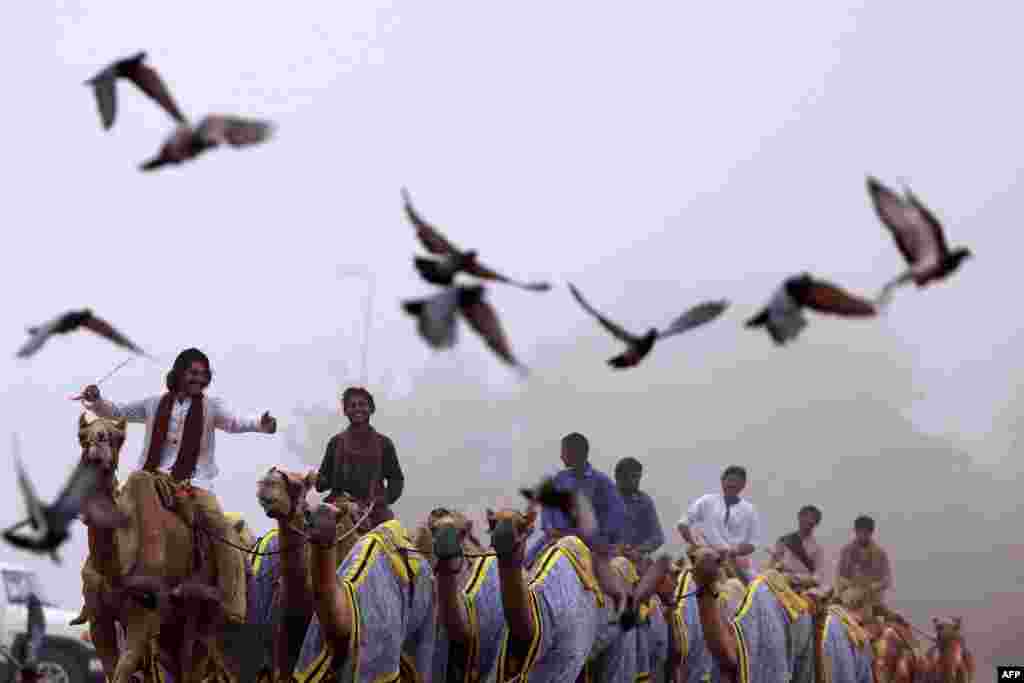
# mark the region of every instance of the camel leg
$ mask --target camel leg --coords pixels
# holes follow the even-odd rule
[[[718,599],[711,594],[710,590],[705,589],[698,593],[698,607],[705,641],[721,672],[723,681],[734,683],[738,680],[739,670],[739,647],[734,634],[730,626],[723,617]]]
[[[114,619],[107,615],[99,614],[90,616],[89,622],[90,634],[94,645],[101,660],[105,674],[109,677],[112,677],[116,669],[119,657]]]
[[[121,653],[111,683],[129,683],[132,674],[138,669],[150,652],[150,639],[159,632],[159,613],[155,611],[132,608],[126,617],[124,623],[126,635],[125,646]]]

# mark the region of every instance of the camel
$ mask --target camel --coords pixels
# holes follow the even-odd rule
[[[919,651],[919,647],[908,623],[900,618],[878,618],[882,633],[874,642],[874,655],[873,667],[875,683],[912,683],[925,680],[930,670],[924,657]]]
[[[540,683],[574,683],[593,653],[601,651],[599,626],[608,625],[615,614],[596,578],[594,560],[588,547],[577,536],[562,536],[539,554],[528,574],[524,569],[525,544],[536,519],[536,508],[531,506],[525,514],[514,510],[487,511],[487,519],[497,560],[501,598],[507,627],[497,665],[497,683],[528,679]],[[617,621],[612,628],[621,631]]]
[[[422,554],[429,557],[434,567],[438,620],[443,629],[436,642],[434,673],[434,681],[457,681],[461,683],[477,683],[488,678],[496,663],[505,624],[498,584],[496,557],[485,550],[473,533],[473,522],[459,512],[438,508],[430,513],[426,523],[417,530],[415,545]]]
[[[636,639],[636,680],[657,679],[657,675],[664,669],[668,654],[668,625],[656,590],[663,577],[668,575],[671,567],[669,558],[663,557],[653,563],[646,563],[644,575],[640,576],[638,564],[631,557],[619,556],[612,559],[612,568],[617,571],[631,592],[629,603],[620,622],[634,622],[625,628],[624,637],[629,637],[632,630]]]
[[[311,561],[314,607],[314,617],[307,632],[294,676],[299,683],[316,683],[327,680],[354,681],[431,681],[435,641],[436,615],[432,572],[429,563],[419,556],[398,520],[385,521],[370,529],[362,525],[372,512],[372,506],[343,496],[335,504],[321,503],[307,515],[306,533],[311,544]]]
[[[267,516],[277,522],[277,528],[263,537],[256,553],[274,553],[253,555],[252,593],[248,607],[251,612],[247,617],[248,624],[270,625],[272,632],[271,660],[268,673],[272,682],[290,681],[313,611],[313,590],[309,548],[303,529],[308,508],[306,497],[316,484],[317,472],[312,470],[304,475],[272,466],[257,483],[257,497]]]
[[[168,509],[164,502],[174,501],[173,492],[163,479],[143,471],[133,472],[119,488],[115,476],[125,432],[125,421],[100,418],[89,419],[83,412],[78,422],[83,461],[99,466],[107,473],[104,489],[130,521],[127,527],[114,530],[89,527],[90,556],[82,570],[85,607],[83,614],[89,621],[92,637],[105,671],[112,683],[126,683],[135,671],[144,668],[153,652],[150,644],[159,635],[159,651],[175,654],[164,662],[182,683],[196,682],[209,666],[208,658],[223,663],[218,626],[223,619],[209,561],[202,561],[204,547],[196,544],[196,533],[181,511]],[[125,644],[119,653],[115,623],[121,623],[125,633]],[[238,537],[227,541],[239,543]]]
[[[951,619],[943,618],[932,618],[936,634],[936,645],[929,650],[927,657],[933,680],[939,683],[973,683],[975,671],[973,656],[967,647],[962,632],[962,618],[956,617]]]
[[[708,648],[717,667],[720,680],[756,683],[785,679],[800,683],[872,683],[870,634],[861,624],[866,604],[865,600],[854,601],[844,595],[847,605],[829,604],[831,592],[815,588],[801,596],[795,592],[781,573],[773,570],[765,571],[750,584],[735,616],[730,621],[723,618],[714,599],[716,582],[720,566],[718,555],[712,549],[702,548],[695,553],[694,578],[698,588],[697,598],[699,615]]]
[[[675,683],[699,683],[708,679],[712,672],[713,660],[704,639],[697,599],[693,593],[696,587],[692,569],[684,557],[672,563],[666,575],[660,578],[657,588],[657,592],[666,606],[666,616],[669,626],[669,650],[666,665],[669,680]],[[739,579],[728,577],[726,570],[719,574],[718,591],[718,605],[724,619],[731,619],[747,591]]]

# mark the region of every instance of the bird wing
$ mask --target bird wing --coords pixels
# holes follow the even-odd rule
[[[143,351],[117,330],[109,323],[103,319],[93,315],[86,319],[83,324],[86,328],[118,345],[129,349],[139,353]]]
[[[521,367],[519,361],[514,357],[508,341],[495,310],[483,297],[483,292],[477,297],[473,297],[469,300],[460,302],[459,307],[461,312],[471,326],[481,337],[492,351],[507,363],[514,366]]]
[[[405,213],[416,229],[418,239],[431,254],[455,256],[461,255],[461,250],[452,244],[435,226],[423,219],[413,206],[407,189],[403,187],[401,191]]]
[[[938,251],[943,254],[948,252],[948,246],[941,223],[935,215],[909,188],[905,188],[904,193],[908,201],[917,211],[928,227],[931,233],[932,242],[936,245]]]
[[[30,339],[20,348],[16,355],[18,358],[26,358],[36,353],[46,342],[63,319],[63,314],[41,325],[27,329],[30,335]]]
[[[205,143],[214,145],[225,144],[235,147],[248,146],[265,142],[272,137],[275,127],[273,123],[264,120],[250,119],[236,116],[218,115],[208,115],[201,122],[195,133]]]
[[[628,344],[634,344],[638,343],[640,339],[623,328],[609,320],[590,305],[583,297],[573,284],[569,283],[568,286],[573,296],[582,307],[589,313],[598,320],[601,325],[614,336],[621,341]]]
[[[125,76],[144,93],[158,104],[175,120],[181,124],[187,124],[187,120],[170,93],[169,89],[157,71],[151,67],[144,64],[139,59]]]
[[[869,176],[867,185],[876,213],[881,221],[890,231],[901,253],[909,265],[914,265],[929,258],[929,252],[935,251],[934,240],[931,229],[919,210],[876,179]]]
[[[434,296],[416,301],[406,302],[403,306],[408,313],[417,316],[418,321],[417,326],[419,332],[432,348],[442,349],[451,348],[457,340],[457,319],[459,291],[454,287],[445,290]]]
[[[514,280],[491,269],[478,262],[474,259],[464,267],[465,272],[476,277],[500,282],[531,291],[546,291],[551,289],[551,284],[546,282],[525,282]]]
[[[24,665],[31,665],[38,662],[45,637],[46,629],[46,621],[41,601],[34,592],[29,594],[27,602],[27,640],[25,648],[25,654]]]
[[[45,536],[49,527],[46,512],[38,497],[33,485],[25,472],[20,456],[20,445],[16,434],[12,436],[12,448],[19,487],[26,506],[28,515],[34,528],[40,536]]]
[[[88,499],[96,494],[100,479],[99,471],[95,465],[91,465],[80,462],[75,467],[61,492],[50,507],[51,519],[54,525],[58,527],[65,527],[79,516]]]
[[[667,327],[658,333],[658,339],[682,333],[707,323],[718,317],[728,308],[729,304],[727,300],[706,301],[694,306],[678,317]]]
[[[117,110],[116,73],[113,67],[108,67],[87,82],[92,87],[103,128],[109,130],[115,121]]]
[[[874,303],[863,298],[855,296],[843,289],[827,281],[813,279],[798,289],[797,297],[800,304],[819,312],[844,316],[873,316],[877,314],[877,309]]]

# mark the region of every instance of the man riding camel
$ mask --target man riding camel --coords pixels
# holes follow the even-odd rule
[[[865,611],[868,617],[879,616],[886,616],[890,613],[884,604],[884,594],[892,586],[893,582],[890,562],[886,551],[874,541],[875,521],[870,517],[863,515],[855,520],[854,527],[855,538],[841,549],[839,558],[835,587],[837,594],[841,595],[846,589],[855,588],[865,593]]]
[[[814,531],[821,521],[822,515],[820,509],[813,505],[806,505],[798,512],[798,530],[779,538],[772,552],[772,559],[781,566],[782,571],[808,583],[812,580],[818,585],[825,585],[824,565],[825,561],[824,550],[814,536]]]
[[[214,536],[211,549],[225,616],[229,622],[244,623],[246,614],[246,572],[243,554],[217,539],[230,538],[231,520],[227,519],[213,491],[213,481],[219,472],[215,457],[215,430],[233,433],[256,432],[274,434],[277,428],[276,420],[267,411],[261,417],[244,417],[234,414],[218,399],[203,395],[213,378],[210,362],[204,352],[190,347],[179,354],[166,378],[167,393],[128,403],[117,403],[103,399],[96,385],[86,387],[81,396],[87,409],[103,418],[146,424],[145,442],[139,460],[139,467],[159,477],[166,477],[190,491],[190,499],[204,518]]]
[[[639,486],[643,473],[643,465],[635,457],[627,456],[617,463],[614,470],[616,485],[624,504],[625,518],[623,526],[623,554],[635,562],[643,562],[666,542],[654,502],[648,494],[640,490]]]
[[[404,477],[397,457],[395,445],[389,437],[376,431],[369,423],[375,411],[375,402],[369,391],[361,387],[348,387],[341,397],[342,411],[350,423],[348,428],[332,437],[328,443],[320,468],[316,491],[331,491],[325,502],[332,503],[344,493],[360,501],[373,501],[374,506],[368,521],[372,527],[395,518],[391,506],[401,497],[404,487]]]

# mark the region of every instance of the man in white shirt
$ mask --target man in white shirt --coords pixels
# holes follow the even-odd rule
[[[691,504],[686,513],[677,524],[677,529],[684,540],[693,545],[706,545],[717,551],[724,560],[731,560],[741,578],[748,582],[757,575],[758,569],[752,555],[760,543],[760,524],[757,512],[753,504],[739,496],[746,484],[746,471],[743,467],[732,465],[725,469],[721,478],[722,494],[705,494]]]
[[[191,499],[212,527],[211,532],[221,538],[230,538],[230,523],[213,493],[213,480],[219,472],[215,458],[215,429],[233,433],[258,432],[272,434],[276,432],[276,420],[267,411],[260,417],[243,417],[235,415],[218,399],[204,396],[204,391],[213,379],[209,359],[199,349],[189,348],[179,354],[166,378],[167,393],[138,401],[120,404],[104,400],[95,384],[88,387],[81,394],[87,408],[100,417],[145,423],[146,433],[143,451],[139,460],[140,468],[160,476],[168,476],[176,482],[191,484]],[[230,621],[244,622],[246,609],[245,578],[245,559],[238,551],[214,538],[211,546],[225,613]]]

